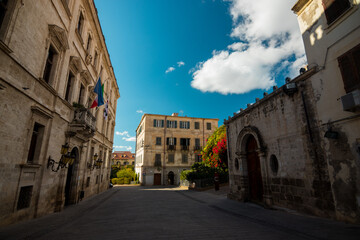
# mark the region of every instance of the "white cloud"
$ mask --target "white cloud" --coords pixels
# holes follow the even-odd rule
[[[186,64],[182,61],[178,61],[180,62],[177,62],[178,67],[184,66]]]
[[[123,135],[128,136],[129,136],[128,133],[128,131],[124,131],[122,132],[116,131],[116,135],[125,136]]]
[[[130,146],[113,146],[113,148],[118,149],[126,149],[127,151],[131,151],[132,149],[132,147]]]
[[[135,112],[142,114],[144,113],[143,110],[138,110]]]
[[[129,142],[130,141],[136,141],[136,137],[132,137],[128,136],[129,137],[123,137],[122,139]]]
[[[245,0],[229,0],[231,3],[230,12],[234,25],[230,36],[238,40],[227,47],[229,50],[213,51],[213,56],[209,59],[203,62],[199,63],[192,75],[193,79],[191,83],[191,86],[204,92],[218,92],[223,94],[234,93],[240,94],[248,92],[255,89],[268,89],[275,84],[275,73],[280,71],[280,67],[297,76],[299,67],[306,62],[302,40],[296,17],[290,10],[296,0],[287,1],[279,0],[270,1],[266,0],[249,1]],[[282,62],[287,60],[294,55],[297,59],[294,63],[290,62],[284,65]]]
[[[175,68],[173,67],[169,67],[165,72],[166,74],[175,70]]]

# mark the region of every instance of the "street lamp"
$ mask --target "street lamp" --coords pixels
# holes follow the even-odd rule
[[[73,164],[75,159],[75,155],[70,153],[68,150],[69,150],[69,146],[67,143],[64,145],[62,145],[60,153],[61,153],[61,157],[59,161],[57,162],[49,156],[48,161],[47,168],[51,167],[51,170],[55,172],[56,172],[61,168],[66,168],[67,165],[70,165],[69,166]],[[57,164],[57,166],[55,169],[55,164]]]
[[[88,163],[88,167],[91,171],[92,170],[96,167],[98,169],[100,168],[102,164],[102,160],[100,159],[98,159],[98,155],[97,153],[93,156],[93,160],[94,164]]]

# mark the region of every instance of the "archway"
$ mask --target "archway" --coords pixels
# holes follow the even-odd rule
[[[174,174],[171,170],[168,174],[168,181],[169,185],[174,185]]]
[[[246,151],[247,167],[248,171],[249,189],[249,195],[251,200],[256,201],[262,201],[263,197],[263,185],[261,171],[260,159],[257,152],[258,148],[257,142],[254,136],[250,135],[247,139],[246,146]]]
[[[67,175],[65,189],[65,206],[68,205],[73,204],[76,202],[76,198],[75,193],[76,195],[76,189],[74,189],[76,185],[76,176],[78,167],[79,159],[79,152],[77,148],[76,147],[72,149],[71,154],[72,155],[76,156],[75,157],[74,163],[67,168]]]

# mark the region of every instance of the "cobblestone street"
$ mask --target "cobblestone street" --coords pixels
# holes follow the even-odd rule
[[[360,226],[342,223],[319,218],[302,216],[278,210],[268,210],[254,204],[246,203],[241,203],[226,199],[226,187],[217,192],[210,190],[203,192],[188,191],[184,188],[140,187],[122,186],[124,187],[115,187],[99,195],[86,200],[77,205],[67,207],[64,211],[18,224],[0,228],[0,239],[358,239],[360,232]]]

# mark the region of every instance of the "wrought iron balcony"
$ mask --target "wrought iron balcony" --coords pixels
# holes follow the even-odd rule
[[[182,150],[186,151],[189,150],[189,146],[185,145],[181,145],[181,150]]]
[[[167,145],[167,150],[176,150],[176,146],[174,145]]]
[[[194,151],[202,150],[202,147],[200,146],[194,146]]]
[[[83,135],[87,137],[91,137],[95,134],[96,128],[96,119],[87,108],[75,108],[73,121],[69,124],[71,132],[78,133]]]

